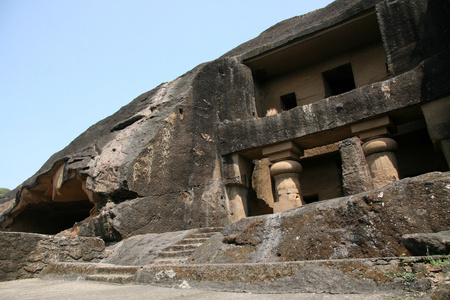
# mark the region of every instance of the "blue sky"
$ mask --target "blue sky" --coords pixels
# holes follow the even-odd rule
[[[0,187],[13,189],[35,173],[52,154],[62,149],[90,126],[115,112],[141,94],[160,84],[174,79],[201,63],[215,59],[242,43],[248,41],[279,21],[324,7],[332,0],[300,1],[230,0],[226,1],[206,0],[178,0],[173,1],[131,0],[0,0],[0,101],[1,105],[0,128]]]

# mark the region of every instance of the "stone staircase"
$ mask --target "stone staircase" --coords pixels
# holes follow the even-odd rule
[[[85,276],[85,280],[92,281],[97,281],[123,284],[127,283],[131,283],[136,272],[140,267],[125,266],[103,267],[101,266],[96,268],[97,273],[88,275]]]
[[[45,268],[41,275],[44,276],[57,276],[83,278],[89,281],[96,281],[122,284],[131,283],[137,271],[143,267],[139,266],[121,266],[108,264],[98,263],[61,262],[60,262],[58,263],[51,264]]]
[[[210,227],[206,228],[202,228],[198,229],[195,233],[190,234],[186,236],[181,240],[175,244],[168,247],[159,253],[158,257],[153,262],[153,264],[162,265],[166,265],[181,264],[187,260],[187,259],[195,250],[212,236],[221,231],[224,227]]]
[[[41,275],[46,276],[55,276],[83,278],[89,281],[96,281],[121,284],[130,283],[134,281],[134,277],[138,270],[142,269],[142,266],[124,266],[102,263],[61,262],[48,265]],[[212,236],[221,231],[224,227],[209,227],[198,229],[187,235],[182,239],[176,243],[164,249],[153,262],[153,265],[161,266],[168,265],[181,265],[195,250]]]

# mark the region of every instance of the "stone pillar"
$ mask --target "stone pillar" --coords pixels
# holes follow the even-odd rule
[[[284,143],[275,145],[263,149],[263,155],[268,156],[269,160],[273,164],[270,168],[271,176],[274,178],[275,184],[274,188],[275,192],[275,201],[273,207],[273,212],[275,213],[285,211],[302,206],[304,204],[302,199],[299,179],[299,175],[302,170],[301,164],[298,161],[303,152],[299,147],[292,142],[286,142]]]
[[[427,128],[431,139],[436,149],[442,151],[447,161],[448,165],[450,169],[450,95],[431,102],[425,104],[421,106],[427,124]]]
[[[249,184],[251,169],[250,163],[248,161],[238,154],[232,154],[224,157],[225,160],[224,167],[226,183],[226,189],[229,202],[229,206],[227,207],[229,223],[233,223],[238,221],[243,218],[247,217],[249,214],[248,208],[249,188]]]
[[[391,133],[390,131],[393,125],[388,116],[353,125],[351,128],[353,133],[357,134],[364,143],[362,146],[366,160],[370,170],[374,188],[379,188],[399,179],[397,163],[394,151],[397,151],[397,143],[393,139],[389,137]]]
[[[394,151],[397,151],[397,143],[391,138],[375,138],[364,143],[362,146],[373,181],[374,188],[382,187],[394,181],[399,180],[398,170],[396,158]]]
[[[230,199],[231,209],[229,217],[229,222],[232,223],[239,221],[239,220],[248,216],[248,188],[244,186],[240,185],[228,185],[227,190],[228,198]]]
[[[368,164],[361,145],[361,139],[354,137],[339,142],[339,148],[342,164],[342,171],[343,191],[344,195],[352,195],[373,189],[373,182]]]

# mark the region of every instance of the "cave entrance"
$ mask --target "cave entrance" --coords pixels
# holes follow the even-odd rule
[[[67,170],[65,166],[65,162],[61,161],[54,164],[52,168],[46,173],[39,175],[36,180],[35,185],[23,188],[20,193],[20,199],[18,203],[10,213],[10,215],[0,225],[4,230],[9,231],[37,233],[44,234],[56,234],[71,228],[77,223],[86,219],[96,212],[96,206],[100,200],[99,195],[87,189],[86,184],[86,176],[81,174],[74,170]]]
[[[8,229],[12,231],[46,234],[56,234],[62,231],[73,227],[75,223],[84,220],[90,216],[90,210],[95,206],[88,199],[83,201],[69,202],[56,202],[46,203],[30,204],[18,215],[14,218],[12,223]]]

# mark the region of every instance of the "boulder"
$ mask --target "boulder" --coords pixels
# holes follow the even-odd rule
[[[402,236],[402,242],[411,254],[416,255],[445,255],[450,254],[450,230],[433,233],[423,233],[407,234]]]

